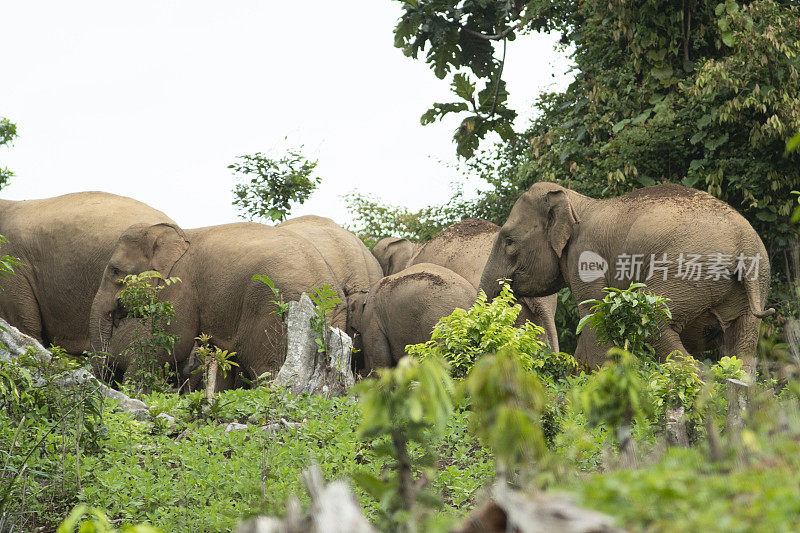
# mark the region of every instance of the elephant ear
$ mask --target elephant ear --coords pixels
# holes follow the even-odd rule
[[[548,239],[552,248],[560,258],[567,243],[572,236],[575,225],[580,222],[566,194],[563,190],[557,190],[548,192],[545,199],[548,210],[548,218],[547,227]]]
[[[174,224],[162,223],[150,226],[147,230],[148,241],[150,245],[151,254],[150,263],[152,269],[157,271],[165,277],[169,276],[172,269],[175,264],[184,254],[188,250],[189,242],[183,230]]]

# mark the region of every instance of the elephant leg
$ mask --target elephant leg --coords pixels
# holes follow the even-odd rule
[[[364,353],[365,371],[369,374],[380,368],[387,368],[393,366],[393,361],[391,347],[387,337],[376,324],[370,324],[363,337],[364,347]]]
[[[725,355],[738,357],[743,363],[742,368],[746,370],[751,377],[755,377],[759,327],[761,320],[748,312],[734,319],[729,327],[724,330],[723,339],[725,351]]]
[[[595,330],[591,328],[586,328],[579,334],[575,355],[575,359],[586,366],[589,370],[593,370],[601,366],[608,359],[607,352],[612,346],[600,345],[596,336]]]
[[[665,361],[668,355],[673,352],[677,351],[685,355],[691,355],[684,345],[678,332],[668,325],[665,325],[660,328],[660,333],[658,339],[652,344],[655,351],[656,360],[661,362]]]

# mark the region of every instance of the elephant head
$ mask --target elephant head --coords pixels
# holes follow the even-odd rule
[[[94,298],[90,315],[90,336],[93,350],[114,352],[116,347],[111,342],[115,327],[129,329],[131,324],[125,324],[126,312],[119,303],[119,296],[123,286],[122,279],[129,274],[137,274],[152,270],[157,271],[165,277],[169,276],[174,265],[188,249],[189,242],[182,230],[174,224],[162,223],[158,224],[133,224],[121,235],[105,268],[99,289]],[[122,367],[126,366],[124,361],[120,361]],[[118,369],[124,372],[125,368]]]
[[[565,285],[561,264],[566,248],[580,221],[567,189],[551,183],[536,183],[519,198],[497,236],[482,275],[480,285],[490,299],[499,293],[499,279],[511,279],[511,288],[518,297],[529,296],[543,296],[555,293]]]
[[[419,248],[419,244],[412,242],[405,238],[387,237],[377,242],[371,251],[378,261],[382,269],[385,276],[394,274],[406,268]]]

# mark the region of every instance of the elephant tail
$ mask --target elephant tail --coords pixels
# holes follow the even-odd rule
[[[763,309],[763,303],[761,300],[761,296],[758,283],[755,280],[745,277],[742,281],[746,290],[749,303],[750,312],[757,318],[764,318],[775,313],[775,309],[771,308]]]

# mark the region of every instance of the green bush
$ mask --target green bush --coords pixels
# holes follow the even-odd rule
[[[656,366],[649,378],[649,388],[655,409],[662,417],[668,408],[684,407],[685,419],[695,424],[701,423],[702,415],[697,404],[704,385],[697,362],[693,357],[671,352],[663,364]]]
[[[135,371],[131,373],[134,380],[127,384],[128,390],[139,388],[144,391],[163,390],[169,387],[170,372],[168,366],[161,368],[158,363],[159,359],[171,354],[178,337],[168,332],[167,327],[176,319],[176,313],[171,303],[160,298],[160,292],[170,285],[180,282],[178,277],[165,278],[157,271],[145,271],[144,273],[125,276],[119,298],[121,304],[127,311],[131,318],[136,318],[147,331],[136,330],[132,343],[125,351],[130,357],[130,365]]]
[[[654,350],[647,340],[657,336],[660,324],[671,317],[671,313],[667,305],[668,299],[642,290],[647,286],[642,283],[631,283],[628,289],[620,289],[609,287],[602,289],[607,295],[601,300],[594,299],[581,302],[581,304],[592,304],[591,313],[581,319],[576,330],[579,334],[586,325],[595,329],[598,341],[602,344],[610,344],[628,351],[638,357],[645,355],[653,356]]]
[[[482,355],[507,350],[518,353],[523,366],[528,370],[534,370],[534,360],[545,351],[545,343],[540,340],[544,333],[543,329],[528,322],[520,328],[513,326],[521,310],[508,284],[504,282],[500,294],[491,303],[487,303],[486,295],[481,291],[470,309],[455,309],[451,315],[442,318],[433,329],[430,342],[406,346],[406,352],[424,359],[430,357],[441,357],[449,363],[454,377],[463,377],[467,375],[475,362]],[[554,360],[554,365],[558,366],[559,362]]]

